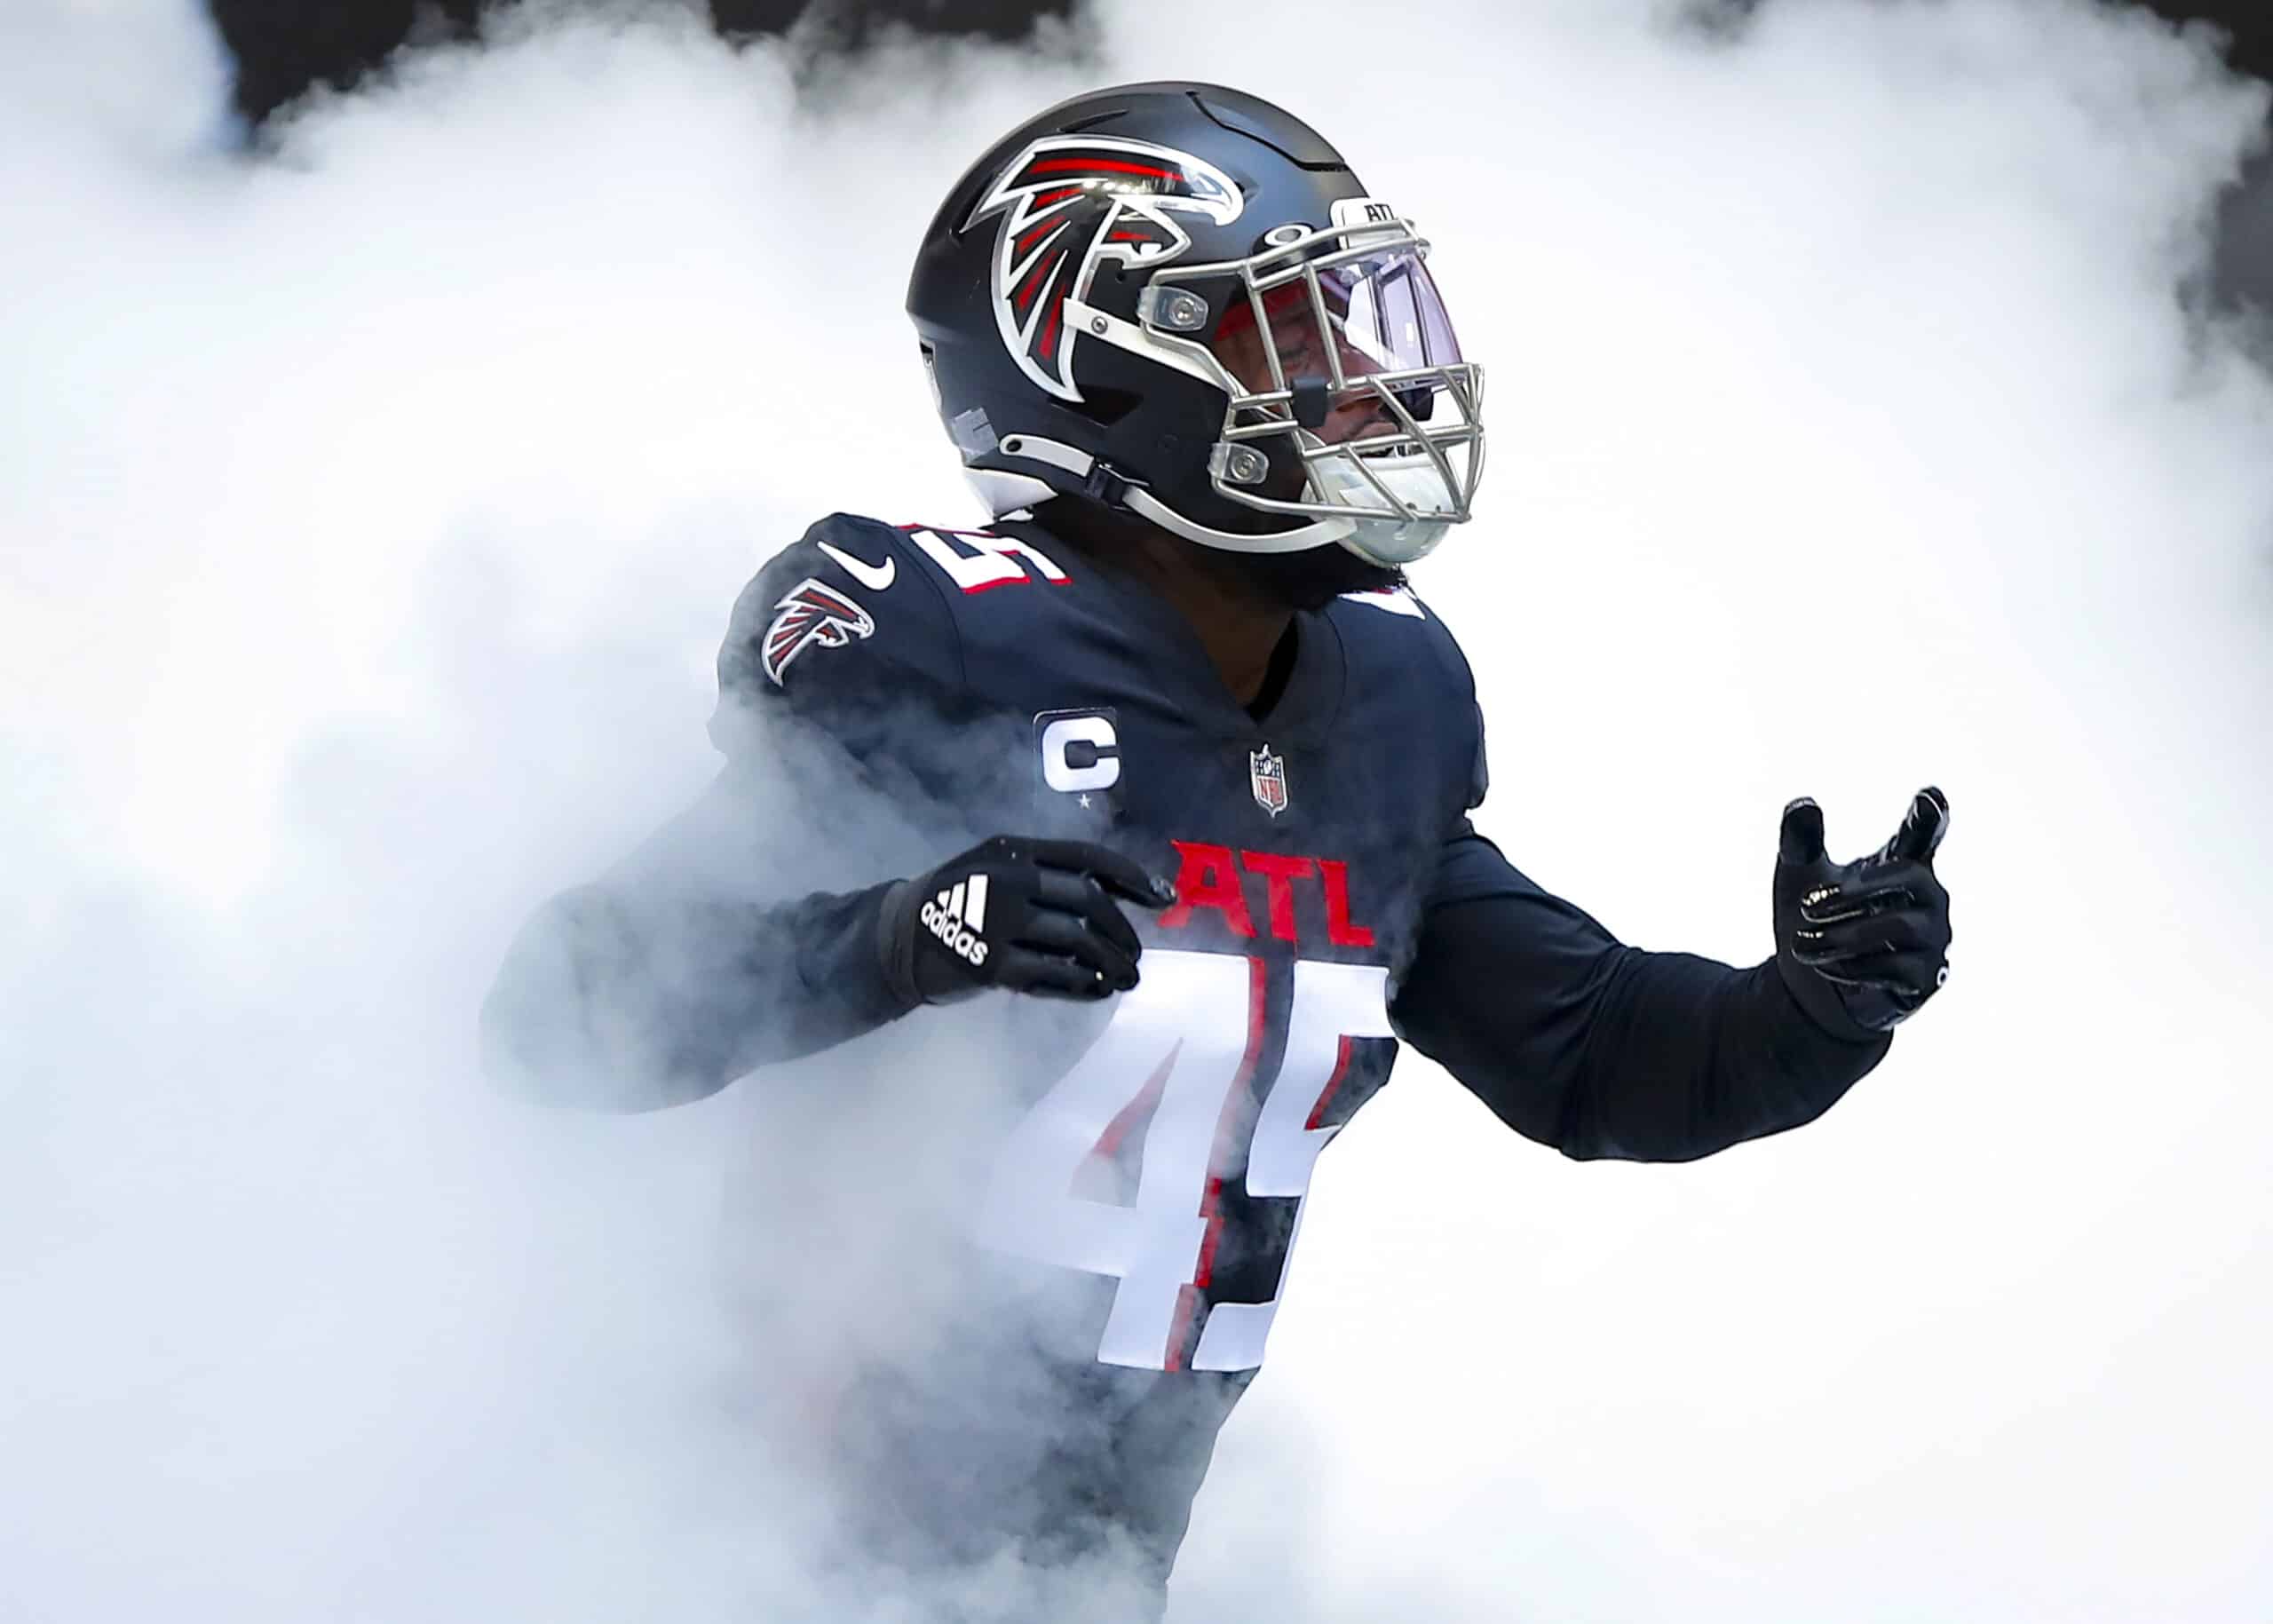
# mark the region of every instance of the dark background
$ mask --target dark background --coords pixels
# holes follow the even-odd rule
[[[207,0],[234,62],[237,108],[255,125],[317,83],[346,89],[407,40],[471,36],[479,33],[481,0]],[[858,51],[882,26],[899,23],[933,32],[1010,39],[1023,36],[1043,17],[1070,17],[1077,0],[708,0],[715,24],[728,38],[780,35],[803,20],[812,52]],[[2225,198],[2214,290],[2222,298],[2273,312],[2273,153],[2261,153],[2245,180]],[[2273,82],[2273,4],[2222,0],[2150,0],[2150,9],[2173,20],[2201,20],[2216,25],[2228,36],[2228,59],[2245,72]],[[1738,28],[1756,0],[1699,0],[1720,21]]]
[[[235,63],[235,103],[256,123],[318,82],[346,89],[405,41],[471,36],[478,32],[484,0],[207,0]],[[805,20],[816,50],[858,50],[877,28],[898,22],[930,32],[1015,40],[1031,30],[1039,18],[1069,16],[1074,0],[708,0],[714,24],[728,38],[776,35]]]

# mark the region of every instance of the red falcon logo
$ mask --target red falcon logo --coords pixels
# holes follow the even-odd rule
[[[807,646],[841,647],[872,636],[875,629],[870,614],[840,591],[810,577],[776,602],[776,614],[765,631],[760,659],[764,674],[778,686],[782,685],[785,669]]]
[[[1160,265],[1184,253],[1192,240],[1172,216],[1199,212],[1222,226],[1236,220],[1244,207],[1238,187],[1221,170],[1194,156],[1141,140],[1098,136],[1057,136],[1037,139],[1010,164],[972,212],[965,229],[998,212],[1003,216],[994,260],[994,303],[1000,336],[1026,376],[1050,393],[1073,402],[1083,399],[1072,379],[1071,360],[1078,333],[1066,315],[1068,300],[1085,300],[1099,262],[1110,257],[1126,265]]]

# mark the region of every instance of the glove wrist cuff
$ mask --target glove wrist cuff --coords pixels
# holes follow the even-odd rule
[[[915,881],[902,880],[892,883],[883,891],[877,912],[877,945],[879,963],[887,989],[903,1009],[911,1010],[926,1002],[916,976],[917,941],[914,918],[919,891]]]
[[[1847,1011],[1844,1004],[1830,984],[1779,952],[1774,960],[1778,978],[1792,1001],[1819,1032],[1841,1042],[1858,1045],[1877,1042],[1886,1035],[1860,1025]]]

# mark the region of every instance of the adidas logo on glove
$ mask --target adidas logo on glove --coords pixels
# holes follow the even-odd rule
[[[989,948],[983,937],[989,877],[982,872],[939,892],[935,899],[924,902],[918,917],[940,942],[973,966],[984,965]]]

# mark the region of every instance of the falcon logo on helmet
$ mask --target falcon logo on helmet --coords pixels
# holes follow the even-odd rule
[[[1099,261],[1110,257],[1129,265],[1165,265],[1189,249],[1192,239],[1173,217],[1179,212],[1204,214],[1219,226],[1236,220],[1244,208],[1239,189],[1221,170],[1193,155],[1130,138],[1053,136],[1036,139],[1007,167],[972,211],[965,229],[997,213],[1003,215],[994,257],[993,301],[998,329],[1015,362],[1032,382],[1060,399],[1079,402],[1083,397],[1073,381],[1071,361],[1078,336],[1065,321],[1067,299],[1085,296]]]
[[[842,592],[810,577],[776,602],[776,614],[764,637],[760,661],[765,675],[778,686],[782,686],[787,666],[808,646],[841,647],[872,636],[876,627],[870,614]]]

